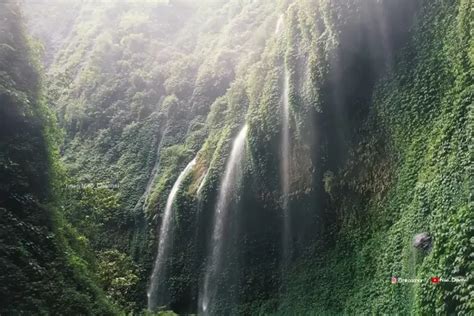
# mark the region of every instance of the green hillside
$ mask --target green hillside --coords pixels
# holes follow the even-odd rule
[[[474,312],[473,116],[474,84],[473,0],[292,0],[48,1],[26,0],[0,3],[0,290],[0,314],[91,315],[117,314],[282,315],[468,315]],[[440,283],[433,283],[431,277],[441,277]],[[423,235],[423,246],[416,245]]]

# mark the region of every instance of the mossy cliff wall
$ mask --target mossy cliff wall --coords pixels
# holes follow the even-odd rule
[[[170,299],[167,308],[183,313],[195,313],[209,249],[220,182],[235,135],[245,123],[249,126],[241,173],[230,219],[236,238],[231,244],[233,259],[216,286],[238,298],[230,301],[224,295],[215,303],[219,313],[303,315],[308,314],[467,314],[473,310],[472,270],[473,205],[472,201],[473,77],[473,0],[360,0],[340,1],[318,0],[271,1],[211,0],[197,3],[183,0],[157,4],[134,2],[77,5],[73,10],[60,4],[50,5],[48,14],[65,13],[56,29],[29,4],[30,27],[45,44],[46,96],[62,130],[61,162],[65,167],[63,215],[89,249],[96,251],[97,275],[109,298],[127,311],[139,312],[145,307],[146,289],[156,252],[159,227],[170,189],[185,166],[196,156],[196,165],[183,182],[174,205],[174,236],[166,285]],[[288,83],[289,124],[289,194],[282,196],[282,138],[285,79]],[[289,199],[291,259],[284,269],[282,242],[285,199]],[[412,246],[413,236],[426,231],[433,238],[430,251],[419,251]],[[390,284],[391,276],[423,279],[419,284]],[[431,276],[463,278],[465,282],[430,284]],[[110,273],[106,267],[119,267]]]

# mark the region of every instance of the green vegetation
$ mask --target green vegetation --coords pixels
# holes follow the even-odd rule
[[[375,314],[468,315],[474,311],[473,271],[474,237],[473,182],[474,53],[472,0],[340,0],[292,0],[268,1],[233,0],[115,1],[94,2],[60,1],[48,4],[27,0],[20,6],[11,0],[0,5],[0,314],[168,315],[197,313],[220,182],[234,138],[245,122],[249,127],[243,168],[229,225],[238,232],[238,241],[227,251],[236,255],[217,282],[217,292],[236,292],[236,302],[223,295],[214,303],[220,314],[265,315]],[[172,245],[167,265],[168,304],[153,312],[146,311],[147,289],[158,245],[158,235],[168,195],[181,170],[196,156],[196,164],[183,183],[174,204]],[[288,79],[290,116],[290,184],[289,205],[292,255],[290,267],[282,271],[283,198],[281,169],[282,109],[285,75]],[[426,231],[432,238],[432,247],[425,252],[412,247],[413,236]],[[430,284],[431,276],[464,278],[466,282]],[[419,284],[390,284],[390,277],[423,279]]]
[[[301,259],[289,276],[290,289],[281,313],[342,313],[354,314],[391,313],[428,315],[437,314],[468,314],[474,310],[473,293],[467,284],[446,283],[430,284],[430,276],[460,277],[472,282],[473,261],[469,259],[473,250],[472,243],[474,216],[472,205],[472,133],[472,115],[474,98],[472,25],[467,22],[473,2],[461,1],[456,7],[449,3],[427,3],[420,7],[418,23],[413,26],[413,36],[397,57],[391,70],[375,87],[370,112],[352,146],[348,159],[335,176],[331,171],[325,176],[325,189],[332,199],[327,211],[339,214],[329,234],[333,234],[333,247],[318,246]],[[415,250],[411,242],[414,234],[424,231],[430,232],[434,240],[433,248],[427,253]],[[391,275],[409,279],[420,278],[423,282],[418,284],[389,285]]]
[[[63,200],[59,192],[63,173],[58,162],[58,154],[56,148],[57,132],[53,117],[45,105],[45,100],[40,86],[34,45],[26,38],[18,6],[12,3],[4,2],[0,4],[0,61],[1,65],[0,78],[0,218],[0,271],[2,271],[0,278],[0,309],[3,314],[50,314],[73,313],[109,315],[117,313],[116,309],[107,302],[101,289],[97,287],[92,269],[93,260],[88,261],[89,254],[75,230],[71,225],[63,220],[63,216],[58,209]]]

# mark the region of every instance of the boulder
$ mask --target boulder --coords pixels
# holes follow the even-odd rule
[[[426,232],[416,234],[413,238],[413,246],[418,249],[425,250],[425,251],[430,249],[432,245],[432,237]]]

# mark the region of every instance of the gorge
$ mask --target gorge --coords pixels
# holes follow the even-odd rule
[[[473,152],[474,128],[474,3],[470,0],[168,0],[81,1],[9,0],[0,1],[0,315],[360,315],[379,314],[422,315],[471,315],[474,311],[474,253]]]

